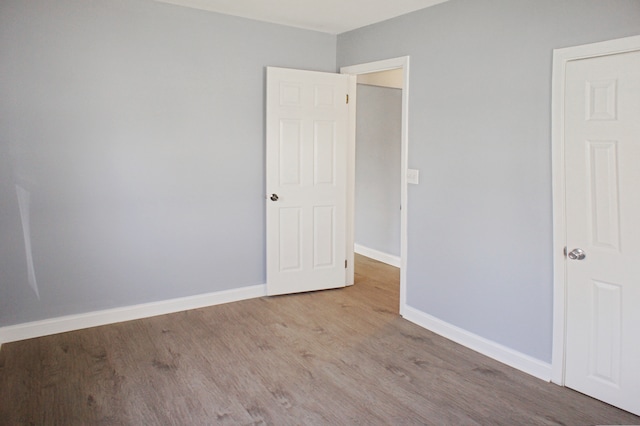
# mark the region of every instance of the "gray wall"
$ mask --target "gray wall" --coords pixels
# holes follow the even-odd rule
[[[71,314],[265,283],[263,127],[264,65],[333,71],[336,65],[336,37],[176,7],[147,0],[0,0],[0,326]],[[552,49],[640,34],[640,2],[636,0],[454,0],[337,37],[337,66],[343,66],[411,54],[409,167],[421,170],[421,185],[409,187],[408,305],[543,361],[550,361],[552,312],[550,101]],[[22,215],[28,217],[38,298],[29,281]],[[17,185],[24,201],[20,212]]]
[[[335,72],[336,37],[173,6],[148,0],[0,0],[0,326],[265,283],[264,172],[264,67],[269,65]],[[16,184],[23,190],[23,212],[29,226],[38,298],[29,280],[23,228]]]
[[[634,0],[451,0],[443,4],[338,36],[338,66],[344,66],[410,54],[409,168],[420,169],[421,185],[409,185],[407,299],[412,307],[495,342],[549,363],[551,359],[552,323],[552,235],[550,111],[552,49],[640,34],[640,1]]]
[[[358,84],[357,91],[355,197],[355,243],[394,256],[400,256],[400,203],[401,109],[402,91],[398,89]]]

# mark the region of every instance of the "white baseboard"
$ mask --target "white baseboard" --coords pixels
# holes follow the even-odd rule
[[[401,267],[401,261],[400,257],[389,254],[357,244],[354,244],[354,252],[370,258],[395,267]]]
[[[0,327],[0,344],[21,340],[109,324],[161,315],[254,298],[266,296],[266,284],[217,292],[162,301],[67,316],[3,327]]]
[[[482,354],[545,381],[551,381],[552,365],[529,356],[479,336],[457,327],[409,306],[405,306],[403,317],[408,320],[418,325],[444,337]]]
[[[61,317],[4,327],[0,327],[0,349],[4,343],[121,322],[205,307],[265,296],[266,292],[266,285],[252,286],[212,293],[99,311]],[[551,365],[459,328],[409,306],[404,306],[403,313],[404,318],[422,327],[491,358],[545,381],[550,381],[552,370]]]

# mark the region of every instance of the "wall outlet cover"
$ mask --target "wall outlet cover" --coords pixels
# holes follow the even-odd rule
[[[407,172],[407,183],[412,184],[418,184],[419,182],[419,170],[415,169],[408,169]]]

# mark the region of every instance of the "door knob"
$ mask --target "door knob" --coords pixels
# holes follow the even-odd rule
[[[570,258],[568,259],[577,260],[583,260],[586,256],[585,252],[581,249],[580,248],[576,248],[569,252],[567,256]]]
[[[270,198],[273,201],[278,201],[279,198],[277,194],[272,194]]]

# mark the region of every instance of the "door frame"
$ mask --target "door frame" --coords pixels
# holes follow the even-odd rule
[[[401,107],[401,184],[400,193],[401,208],[400,231],[400,299],[399,314],[404,316],[406,305],[406,277],[408,246],[407,241],[407,214],[408,210],[407,195],[408,141],[409,93],[409,56],[394,58],[344,67],[340,67],[340,74],[356,75],[398,69],[403,69],[403,81]],[[355,226],[354,222],[355,212],[355,167],[356,135],[356,115],[357,103],[349,107],[349,144],[347,156],[348,165],[347,170],[347,257],[346,284],[351,286],[354,282],[354,256]],[[356,79],[352,79],[349,91],[350,93],[355,94],[357,85]]]
[[[552,364],[551,379],[555,384],[564,385],[565,381],[565,372],[567,287],[566,258],[564,252],[567,243],[566,238],[566,216],[565,157],[565,140],[564,136],[565,116],[565,87],[566,65],[571,61],[636,51],[640,51],[640,36],[634,36],[589,44],[558,49],[553,50],[552,99],[552,168],[553,202],[553,326]]]

